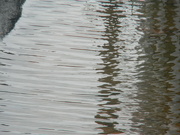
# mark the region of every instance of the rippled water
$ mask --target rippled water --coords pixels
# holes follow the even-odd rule
[[[179,13],[180,9],[180,4],[177,0],[172,1],[134,0],[130,1],[126,0],[31,0],[25,1],[22,11],[21,6],[24,1],[12,0],[7,1],[2,0],[0,13],[0,82],[0,134],[5,135],[18,135],[22,134],[43,135],[95,135],[99,134],[110,135],[118,134],[127,135],[177,135],[180,131],[179,117],[180,61],[180,48],[179,44],[180,40],[180,17]]]

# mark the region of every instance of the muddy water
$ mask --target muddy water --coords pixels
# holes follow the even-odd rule
[[[22,3],[14,3],[11,1],[4,1],[0,4],[13,9],[13,13],[5,10],[0,14],[1,20],[0,26],[1,30],[0,53],[0,134],[5,135],[18,135],[22,134],[43,135],[94,135],[101,134],[108,135],[112,134],[133,135],[176,135],[180,132],[179,127],[179,104],[180,60],[179,49],[180,34],[179,36],[180,4],[176,1],[151,1],[135,0],[131,1],[125,0],[49,0],[27,0],[23,6],[23,11],[21,8]],[[14,17],[18,21],[12,21]],[[13,5],[16,5],[15,10]]]

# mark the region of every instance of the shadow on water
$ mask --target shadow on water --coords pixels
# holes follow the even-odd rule
[[[142,82],[137,83],[138,91],[137,99],[140,99],[139,107],[138,111],[134,113],[134,118],[132,119],[134,122],[134,127],[136,127],[137,131],[143,135],[175,135],[179,134],[180,130],[179,119],[179,103],[180,95],[179,91],[180,73],[180,68],[179,64],[180,60],[179,49],[180,37],[179,28],[180,24],[179,22],[180,18],[179,14],[180,8],[180,4],[172,1],[163,2],[153,1],[147,2],[144,5],[142,9],[144,13],[146,19],[142,20],[141,27],[144,33],[144,34],[139,43],[143,50],[144,56],[139,57],[139,61],[143,61],[143,63],[137,66],[139,73],[138,78]]]
[[[1,0],[0,3],[0,38],[2,38],[10,32],[14,27],[16,23],[21,16],[22,8],[22,6],[25,1],[26,0]]]

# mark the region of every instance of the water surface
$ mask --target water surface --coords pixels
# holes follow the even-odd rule
[[[25,1],[21,15],[21,9],[22,3],[16,3],[17,7],[15,10],[19,17],[15,21],[11,21],[1,12],[0,16],[6,24],[6,32],[2,33],[0,45],[0,134],[7,135],[18,135],[22,134],[43,135],[95,135],[99,134],[110,135],[118,134],[127,135],[176,135],[180,132],[179,127],[179,98],[180,66],[179,43],[180,39],[179,26],[180,14],[179,16],[180,3],[173,1],[151,1],[135,0],[131,1],[125,0],[60,0],[32,0]],[[2,22],[0,29],[5,28]],[[9,0],[10,3],[6,2],[7,6],[12,5]]]

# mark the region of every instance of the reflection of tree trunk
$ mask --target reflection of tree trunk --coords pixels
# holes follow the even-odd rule
[[[118,18],[119,18],[118,12],[122,12],[117,10],[119,4],[112,0],[108,2],[101,2],[101,6],[104,7],[104,11],[97,11],[106,14],[100,17],[103,18],[104,22],[106,28],[103,37],[108,42],[101,47],[105,50],[99,52],[101,53],[99,54],[102,58],[103,63],[101,64],[102,68],[98,69],[97,68],[98,72],[106,76],[104,78],[100,78],[99,81],[103,83],[99,88],[101,89],[99,92],[98,96],[102,102],[98,103],[100,108],[95,117],[96,119],[96,123],[101,125],[97,128],[103,130],[102,134],[119,134],[123,132],[116,128],[116,125],[119,123],[115,120],[119,117],[116,113],[121,110],[120,109],[117,105],[121,103],[120,102],[118,98],[113,98],[114,95],[116,95],[120,94],[120,90],[114,87],[121,82],[115,81],[115,79],[118,75],[118,73],[120,69],[117,67],[119,63],[116,59],[119,57],[118,50],[118,46],[114,46],[116,45],[114,44],[118,42],[118,40],[119,26],[118,27],[119,22]]]
[[[155,1],[153,2],[147,2],[144,11],[146,12],[146,16],[147,20],[143,24],[144,35],[140,41],[141,46],[144,50],[145,56],[139,58],[139,60],[144,60],[144,63],[138,66],[140,73],[139,74],[139,78],[143,82],[138,83],[139,93],[137,98],[142,101],[140,104],[140,109],[134,115],[133,121],[135,122],[134,126],[139,128],[142,134],[151,135],[157,135],[169,133],[169,134],[174,135],[178,134],[177,128],[178,124],[177,119],[179,119],[178,112],[178,108],[174,108],[179,104],[177,98],[180,95],[176,92],[179,90],[179,84],[180,80],[178,79],[180,68],[178,67],[180,58],[179,56],[180,52],[177,48],[179,48],[179,28],[180,24],[179,22],[180,18],[179,13],[180,6],[175,1],[159,2]],[[176,72],[176,74],[173,73]]]
[[[21,15],[22,7],[21,9],[22,4],[26,1],[24,0],[1,0],[0,3],[0,38],[2,38],[7,34],[14,28],[15,24]]]

